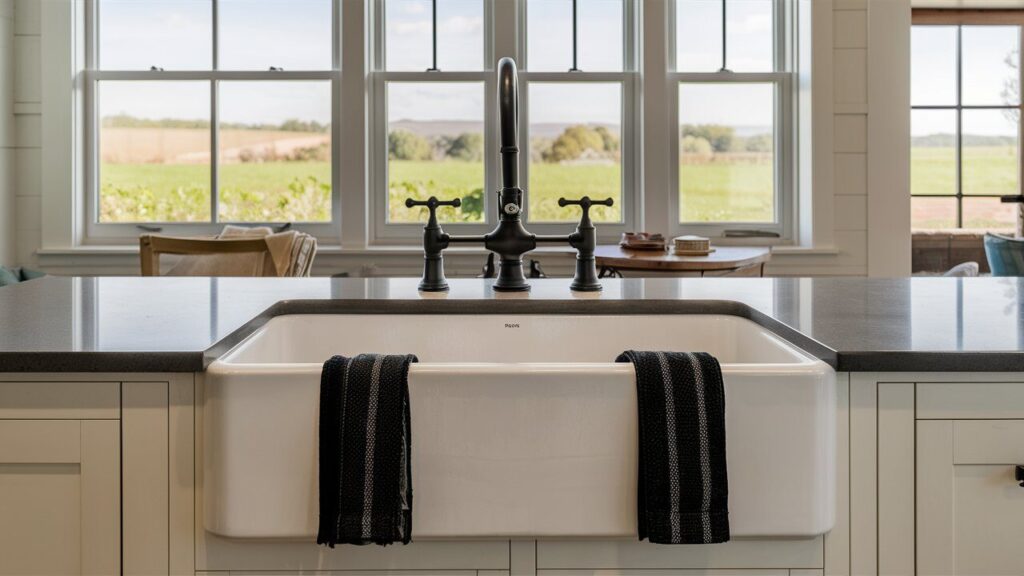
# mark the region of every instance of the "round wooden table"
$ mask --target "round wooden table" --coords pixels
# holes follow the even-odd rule
[[[749,247],[721,246],[715,247],[715,251],[705,256],[687,256],[675,255],[667,251],[649,251],[625,249],[617,245],[603,245],[596,248],[595,252],[596,264],[599,269],[599,277],[622,277],[622,271],[640,271],[687,275],[712,276],[764,276],[764,264],[770,259],[770,249],[766,247]]]

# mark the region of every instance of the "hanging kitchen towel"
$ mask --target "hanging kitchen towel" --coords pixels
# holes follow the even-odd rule
[[[320,513],[317,543],[333,547],[337,544],[374,544],[409,543],[411,539],[412,497],[410,418],[408,384],[409,364],[418,360],[414,355],[388,355],[362,354],[355,357],[335,356],[325,362],[321,377],[319,439],[319,459]]]
[[[638,538],[665,544],[701,544],[727,542],[730,538],[728,515],[728,484],[726,464],[725,399],[720,365],[714,357],[704,353],[645,352],[626,351],[617,358],[617,362],[631,362],[635,368],[638,403],[639,456],[638,461]]]

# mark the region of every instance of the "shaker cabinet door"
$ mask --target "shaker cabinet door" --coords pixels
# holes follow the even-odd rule
[[[954,574],[977,576],[1019,574],[1024,566],[1024,489],[1015,478],[1015,466],[1024,464],[1024,420],[919,420],[917,424],[917,573],[937,576]]]
[[[115,420],[0,420],[0,575],[37,575],[120,574],[120,536],[119,423]]]

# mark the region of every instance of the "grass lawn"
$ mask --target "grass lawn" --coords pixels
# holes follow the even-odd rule
[[[963,147],[963,191],[966,197],[975,194],[990,194],[1007,195],[1016,194],[1018,190],[1018,163],[1016,149],[1012,147],[970,147]],[[913,194],[947,194],[952,197],[956,192],[955,148],[950,147],[913,147],[911,151],[911,189]],[[1015,226],[1016,215],[1014,205],[1003,205],[995,198],[964,198],[964,228],[999,230],[1012,230]],[[912,225],[915,229],[954,228],[956,221],[955,200],[939,198],[915,198],[912,204]]]

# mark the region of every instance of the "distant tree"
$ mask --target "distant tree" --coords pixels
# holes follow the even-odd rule
[[[747,138],[744,142],[744,150],[748,152],[766,153],[772,151],[773,143],[771,135],[767,134],[760,134]]]
[[[698,138],[703,138],[709,142],[715,152],[720,153],[728,152],[732,151],[735,139],[735,131],[733,127],[716,124],[707,124],[695,125],[687,124],[682,126],[681,137],[691,136]]]
[[[1005,65],[1015,73],[1007,76],[1001,94],[1004,104],[1011,105],[1018,104],[1020,96],[1019,75],[1017,72],[1019,65],[1018,63],[1020,54],[1018,49],[1016,48],[1011,50],[1004,59]],[[1019,108],[1003,109],[1004,118],[1013,123],[1017,123],[1019,116]]]
[[[682,137],[682,152],[686,154],[705,156],[711,156],[714,151],[710,142],[706,138],[700,137],[696,137],[691,135],[687,135]]]
[[[483,136],[478,133],[462,133],[455,137],[446,137],[442,139],[441,144],[442,152],[449,158],[474,162],[482,160],[484,152],[484,145]]]
[[[576,159],[587,149],[602,153],[605,149],[605,141],[597,130],[584,125],[575,125],[567,128],[554,141],[544,157],[545,162],[554,163]]]
[[[296,119],[288,119],[278,126],[274,127],[278,130],[294,132],[313,132],[320,133],[327,132],[330,126],[314,121],[304,121]]]
[[[432,154],[431,146],[425,138],[406,130],[396,130],[389,133],[388,140],[388,147],[389,159],[396,160],[427,160],[431,158]]]
[[[619,151],[620,143],[618,136],[609,131],[607,127],[603,126],[598,126],[593,130],[602,138],[604,151],[609,152],[615,152]]]

